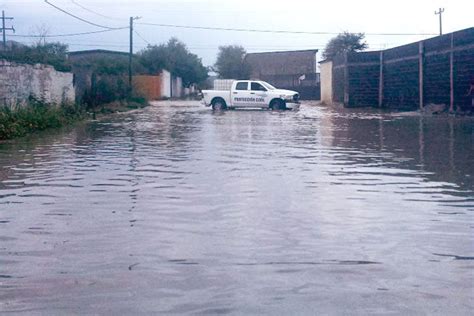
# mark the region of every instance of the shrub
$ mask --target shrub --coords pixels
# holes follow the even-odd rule
[[[0,59],[5,59],[13,62],[31,64],[47,64],[53,66],[58,71],[66,72],[71,70],[71,66],[67,59],[67,52],[68,46],[60,43],[46,43],[44,44],[40,44],[29,46],[22,45],[14,46],[11,49],[0,51]]]
[[[56,128],[64,126],[74,121],[84,118],[84,112],[79,106],[72,104],[63,104],[58,106],[46,103],[31,97],[27,106],[11,109],[7,107],[0,108],[0,140],[9,139],[23,136],[31,132],[43,130],[50,128]]]

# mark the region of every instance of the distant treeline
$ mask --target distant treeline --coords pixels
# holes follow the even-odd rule
[[[175,38],[171,38],[166,44],[154,45],[150,45],[145,49],[137,53],[133,58],[133,70],[134,74],[146,74],[157,75],[163,68],[182,78],[184,85],[199,84],[205,81],[208,77],[208,69],[202,65],[202,61],[197,55],[193,54],[189,51],[184,43]],[[0,51],[0,59],[21,63],[32,64],[38,63],[52,65],[57,71],[72,71],[72,66],[67,56],[68,52],[68,45],[61,43],[47,43],[41,42],[30,46],[13,43],[8,49]],[[91,64],[91,70],[95,73],[103,75],[124,75],[128,74],[128,61],[121,58],[109,58],[98,60]]]

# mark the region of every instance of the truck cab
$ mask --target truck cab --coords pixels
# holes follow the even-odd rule
[[[204,104],[211,107],[215,110],[221,109],[248,108],[257,108],[277,110],[284,110],[288,108],[296,108],[299,104],[299,96],[298,92],[288,90],[278,89],[266,82],[255,80],[237,80],[233,81],[225,80],[227,86],[220,85],[220,90],[206,90],[202,91]],[[219,86],[216,82],[214,86]]]

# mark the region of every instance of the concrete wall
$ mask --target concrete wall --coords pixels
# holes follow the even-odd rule
[[[373,106],[413,110],[422,108],[429,104],[444,104],[452,110],[460,109],[469,110],[471,106],[471,101],[467,94],[470,85],[470,81],[474,79],[474,27],[426,40],[378,52],[351,53],[339,56],[333,59],[333,101],[343,103],[347,106]]]
[[[183,86],[182,79],[183,78],[179,77],[172,76],[172,91],[171,96],[174,98],[179,98],[183,97]]]
[[[34,65],[12,63],[4,60],[0,60],[0,105],[12,106],[24,103],[32,96],[50,103],[74,102],[75,96],[72,73],[60,72],[56,71],[52,66],[38,64]]]
[[[332,79],[333,81],[332,74],[332,69],[333,65],[332,61],[326,61],[328,62],[321,63],[320,67],[321,75],[321,101],[326,104],[332,104],[333,102],[333,96]]]
[[[163,69],[160,75],[161,79],[161,93],[163,98],[171,98],[172,94],[171,79],[171,73]]]

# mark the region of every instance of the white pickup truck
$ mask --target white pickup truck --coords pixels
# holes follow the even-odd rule
[[[230,90],[203,90],[203,101],[206,106],[211,106],[215,110],[221,110],[239,108],[262,108],[276,110],[284,110],[288,108],[294,109],[299,106],[299,96],[298,92],[289,90],[277,89],[268,83],[263,81],[243,80],[231,81]]]

